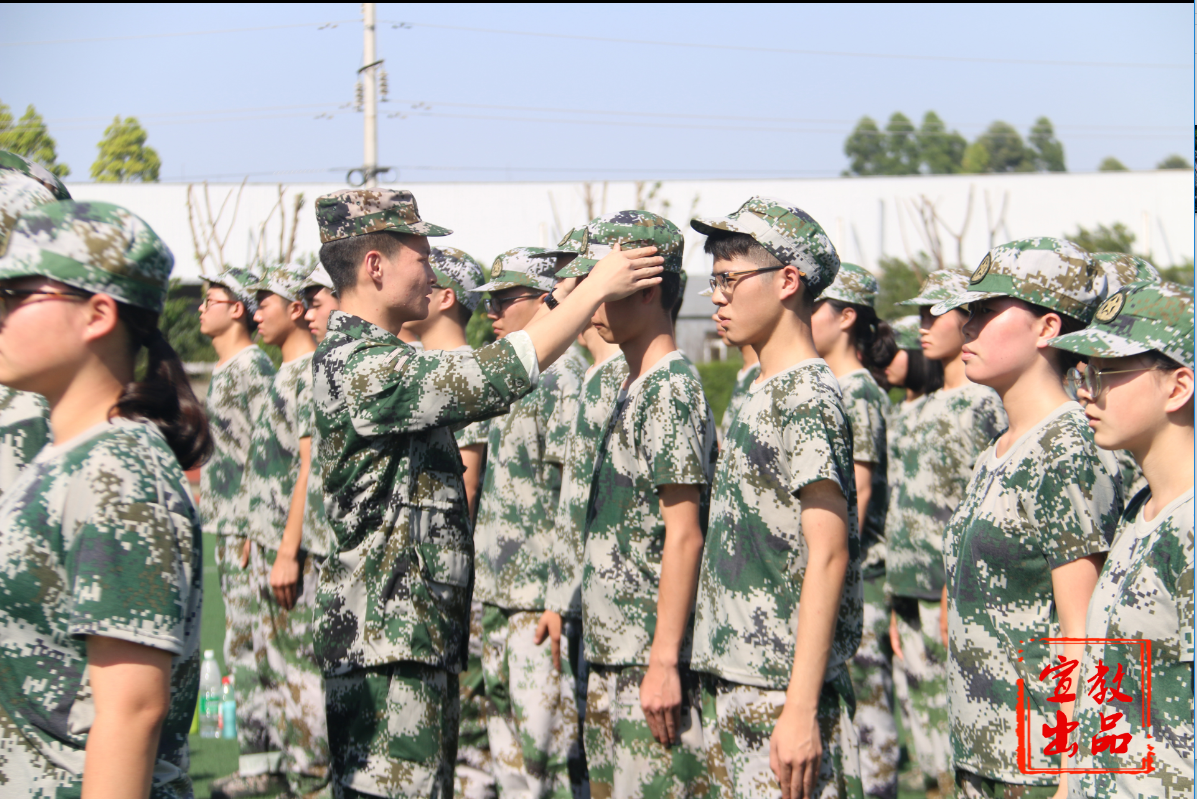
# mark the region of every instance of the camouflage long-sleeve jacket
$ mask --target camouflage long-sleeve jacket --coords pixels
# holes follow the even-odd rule
[[[314,359],[314,396],[326,509],[335,540],[316,594],[320,610],[315,632],[315,656],[326,674],[399,661],[418,661],[457,673],[465,665],[474,550],[462,476],[463,467],[452,427],[500,413],[535,387],[535,355],[526,334],[516,334],[470,354],[415,350],[384,329],[351,315],[335,311]]]

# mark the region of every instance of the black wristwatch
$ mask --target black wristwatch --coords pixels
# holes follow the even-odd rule
[[[556,309],[560,304],[558,300],[554,297],[552,289],[547,294],[545,298],[545,304],[552,310]]]

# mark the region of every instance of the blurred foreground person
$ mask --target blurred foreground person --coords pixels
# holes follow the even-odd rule
[[[1071,798],[1193,796],[1194,748],[1194,537],[1193,533],[1194,345],[1193,289],[1175,283],[1130,283],[1106,299],[1088,329],[1051,340],[1052,347],[1090,357],[1078,394],[1098,447],[1128,450],[1142,467],[1147,484],[1127,505],[1087,610],[1085,635],[1088,639],[1077,676],[1078,704],[1074,717],[1075,767],[1106,772],[1067,775]],[[1142,723],[1144,691],[1149,679],[1152,772],[1111,774],[1113,769],[1137,769],[1149,751]],[[1094,639],[1150,640],[1150,674],[1144,674],[1135,647],[1098,642]],[[1122,698],[1107,690],[1124,667]]]
[[[183,469],[198,466],[211,451],[207,423],[178,358],[158,328],[173,260],[169,249],[141,219],[109,203],[62,201],[24,212],[15,223],[0,261],[0,382],[47,398],[55,444],[42,450],[0,499],[0,740],[4,740],[0,782],[10,796],[191,797],[187,738],[198,693],[202,550],[199,519]],[[147,355],[144,378],[135,378],[135,363],[143,348]]]

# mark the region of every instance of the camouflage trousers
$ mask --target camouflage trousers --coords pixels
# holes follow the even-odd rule
[[[605,666],[591,663],[585,717],[585,747],[590,776],[590,788],[592,799],[678,799],[709,796],[699,676],[683,666],[681,672],[683,700],[681,717],[680,742],[668,748],[654,740],[641,706],[640,687],[647,673],[647,666]]]
[[[270,575],[277,553],[256,544],[252,545],[249,565],[255,589],[253,598],[256,622],[253,633],[254,672],[238,670],[236,681],[237,693],[242,694],[244,679],[255,705],[265,710],[266,735],[281,753],[279,770],[286,778],[291,793],[301,796],[328,796],[330,775],[323,675],[315,662],[313,647],[313,629],[316,589],[325,558],[301,551],[300,584],[295,606],[288,611],[278,604],[270,587]]]
[[[398,662],[325,677],[329,739],[333,768],[334,797],[382,796],[388,797],[447,799],[452,796],[460,707],[457,675],[421,663]]]
[[[274,729],[270,724],[266,694],[257,688],[257,666],[254,651],[254,631],[258,626],[254,584],[251,567],[241,568],[241,553],[246,540],[245,536],[219,536],[215,550],[218,573],[225,610],[226,630],[223,652],[226,667],[235,680],[236,715],[239,750],[243,758],[243,773],[261,772],[253,764],[253,755],[281,751],[282,742],[273,736]]]
[[[786,702],[786,692],[733,683],[712,675],[704,675],[702,686],[702,711],[708,770],[714,799],[734,799],[781,798],[781,788],[770,766],[770,739]],[[858,735],[851,719],[851,684],[845,672],[835,682],[825,682],[820,696],[817,715],[823,749],[819,775],[812,796],[818,799],[863,799],[858,756]]]
[[[533,640],[542,611],[512,611],[484,604],[482,665],[491,713],[487,723],[494,775],[500,796],[552,797],[570,799],[577,784],[582,753],[573,668],[577,658],[569,655],[579,647],[567,644],[568,630],[563,630],[561,672],[555,670],[548,641],[538,647]]]
[[[483,639],[482,625],[483,605],[475,600],[471,606],[468,659],[467,669],[459,674],[460,718],[455,777],[455,796],[459,799],[493,799],[497,794],[490,750],[487,726],[490,713],[489,700],[486,694],[482,663]]]
[[[893,654],[889,636],[890,609],[885,598],[883,588],[885,577],[864,580],[863,634],[856,654],[848,665],[856,700],[856,712],[853,719],[859,738],[859,759],[864,796],[880,799],[896,799],[898,791],[899,742],[894,712]]]
[[[949,729],[946,664],[948,655],[940,633],[940,603],[936,600],[925,600],[906,597],[895,597],[893,601],[903,658],[894,657],[894,690],[914,745],[916,759],[928,789],[937,787],[944,797],[953,795],[955,780]]]
[[[964,770],[955,770],[955,781],[959,798],[964,799],[1051,799],[1057,791],[1057,785],[1026,785],[1005,783],[989,779]]]

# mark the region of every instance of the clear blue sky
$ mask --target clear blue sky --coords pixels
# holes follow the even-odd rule
[[[378,3],[378,55],[386,59],[391,101],[380,107],[380,163],[402,167],[402,181],[808,176],[834,176],[847,166],[842,142],[862,114],[883,122],[898,109],[917,122],[929,108],[971,140],[995,118],[1012,123],[1024,134],[1040,114],[1053,120],[1071,171],[1093,170],[1109,154],[1133,169],[1147,169],[1172,152],[1193,159],[1193,5],[861,6],[826,5],[608,6],[459,6]],[[0,99],[18,115],[32,102],[47,120],[74,181],[86,181],[103,130],[115,114],[139,116],[162,159],[162,178],[286,181],[337,181],[362,159],[362,116],[348,109],[363,51],[359,4],[171,6],[9,4],[0,7]],[[701,44],[706,48],[594,41],[561,36]],[[178,36],[172,34],[287,25],[300,27]],[[531,36],[463,29],[551,34]]]

